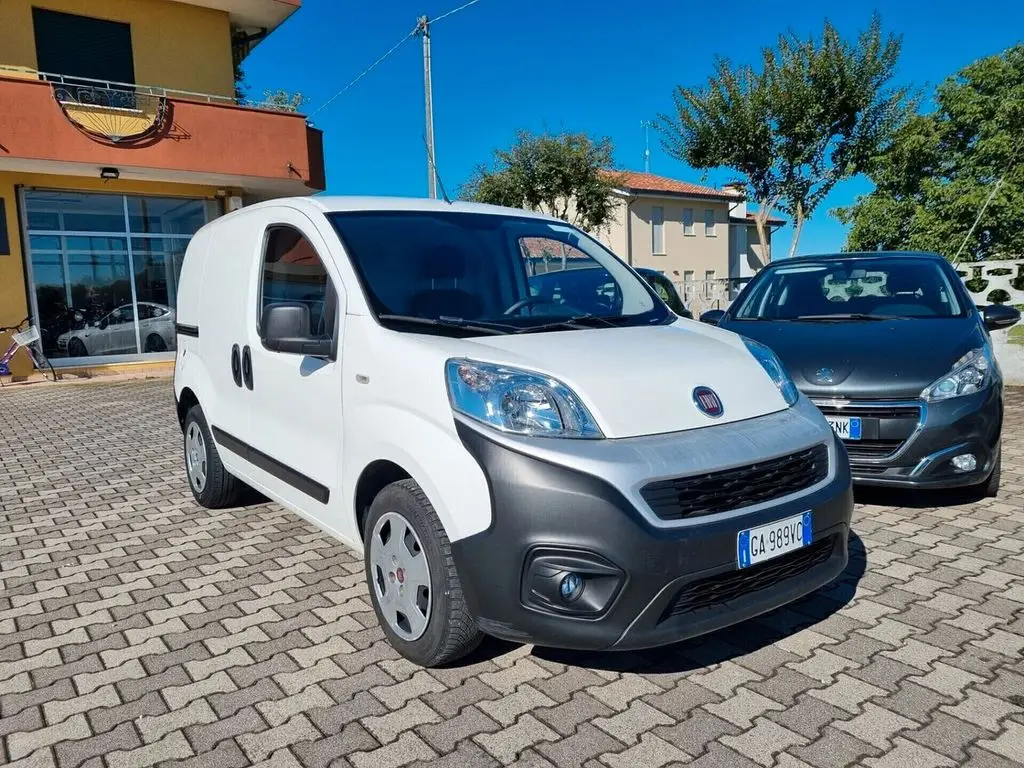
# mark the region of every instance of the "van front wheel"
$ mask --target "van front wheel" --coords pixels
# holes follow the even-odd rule
[[[475,650],[482,637],[466,606],[447,535],[429,500],[414,480],[403,480],[388,485],[374,499],[364,524],[364,550],[365,570],[374,611],[389,642],[402,655],[420,666],[433,667],[451,662]]]
[[[199,405],[195,404],[188,410],[184,425],[184,446],[186,475],[194,497],[201,506],[212,509],[234,506],[239,500],[244,486],[240,481],[229,473],[222,464],[204,415]]]

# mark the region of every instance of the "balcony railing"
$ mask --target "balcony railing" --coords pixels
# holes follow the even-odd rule
[[[279,112],[295,112],[292,108],[279,104],[183,90],[57,74],[0,64],[0,77],[6,76],[41,80],[51,83],[59,100],[65,98],[71,101],[105,107],[135,109],[138,99],[174,99]]]

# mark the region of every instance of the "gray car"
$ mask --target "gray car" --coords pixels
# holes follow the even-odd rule
[[[975,306],[953,267],[939,255],[913,252],[870,252],[801,257],[770,264],[751,281],[728,309],[705,312],[700,318],[768,345],[780,357],[798,387],[818,406],[846,445],[855,484],[928,487],[976,486],[994,496],[1000,483],[1003,381],[991,347],[990,330],[1009,328],[1020,319],[1020,311],[1008,305]]]

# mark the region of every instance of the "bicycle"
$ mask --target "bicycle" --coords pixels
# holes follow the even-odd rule
[[[20,347],[24,348],[29,356],[34,368],[42,373],[48,380],[56,382],[57,375],[52,365],[43,353],[39,343],[40,335],[38,326],[29,324],[31,320],[27,317],[16,326],[0,327],[0,332],[11,332],[12,342],[0,358],[0,387],[4,386],[2,377],[9,374],[9,364]],[[46,372],[47,367],[49,371],[49,377]]]

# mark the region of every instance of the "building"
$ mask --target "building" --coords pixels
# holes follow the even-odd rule
[[[285,195],[308,195],[325,188],[322,135],[295,112],[241,105],[235,96],[235,69],[253,47],[299,9],[300,0],[3,0],[0,4],[0,326],[11,326],[28,316],[40,327],[43,350],[58,369],[164,367],[173,365],[175,291],[183,253],[191,235],[209,219],[248,202]],[[11,364],[11,374],[24,376],[32,367],[22,352]]]
[[[634,266],[654,268],[662,272],[688,294],[683,300],[692,300],[694,294],[709,294],[714,285],[733,286],[756,273],[765,262],[753,216],[747,209],[744,192],[737,185],[718,189],[667,178],[648,173],[626,171],[608,173],[619,179],[615,193],[618,200],[613,224],[597,236],[615,252]],[[772,231],[785,224],[781,219],[771,218],[768,223],[769,246]]]

